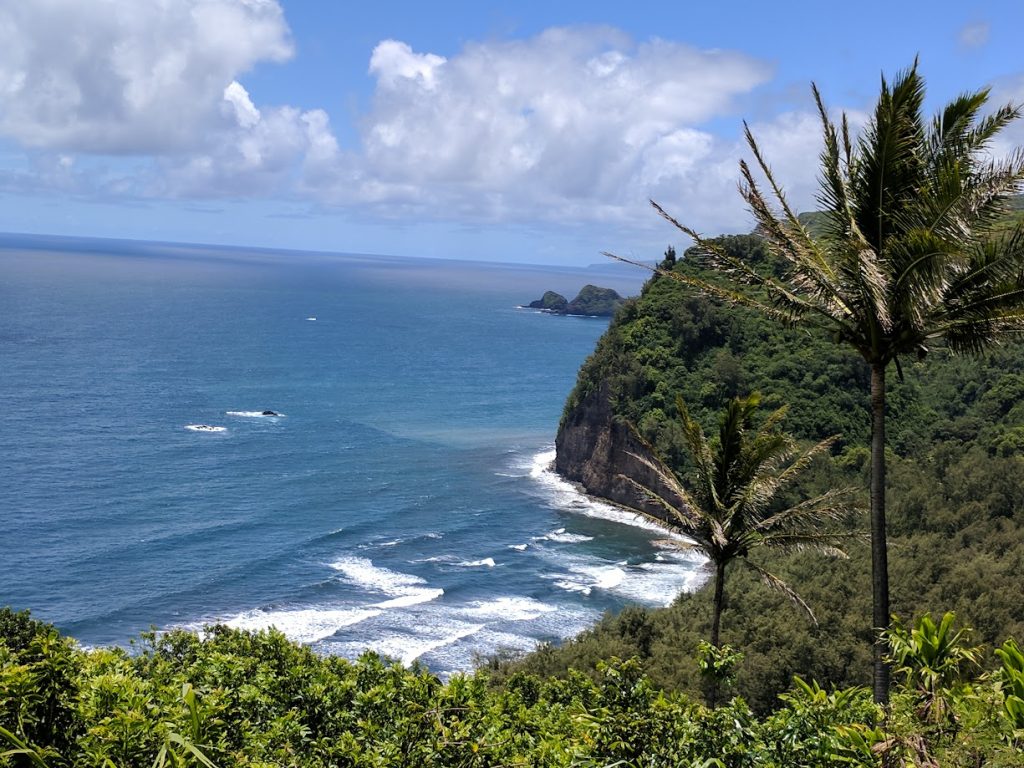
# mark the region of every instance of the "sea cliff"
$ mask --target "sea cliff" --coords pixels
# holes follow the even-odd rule
[[[614,415],[608,386],[602,386],[588,394],[566,412],[557,434],[555,469],[560,476],[580,486],[586,493],[644,513],[665,522],[671,522],[664,506],[650,502],[631,484],[624,479],[625,475],[669,498],[674,498],[672,493],[660,483],[657,476],[636,457],[645,453],[646,449],[625,420]]]

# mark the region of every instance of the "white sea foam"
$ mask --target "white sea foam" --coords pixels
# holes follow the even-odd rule
[[[427,583],[423,578],[410,574],[403,573],[376,566],[369,558],[345,556],[330,564],[332,568],[342,573],[349,582],[364,588],[381,592],[396,597],[413,596],[435,591],[423,586]]]
[[[486,624],[436,617],[408,629],[392,627],[375,633],[371,642],[355,640],[333,641],[327,644],[331,651],[349,657],[357,656],[368,647],[380,654],[399,660],[408,665],[426,654],[437,651],[476,634],[485,628]],[[469,669],[472,659],[472,650],[463,648],[463,652],[449,659],[450,669]]]
[[[594,537],[581,534],[575,534],[566,532],[565,528],[560,528],[547,534],[545,538],[551,541],[562,543],[580,543],[593,540]]]
[[[599,589],[610,590],[620,586],[627,577],[627,572],[621,567],[617,565],[612,566],[594,567],[580,567],[579,572],[593,579],[593,586]]]
[[[316,321],[318,317],[312,316],[306,318],[307,321]]]
[[[569,579],[560,578],[556,575],[549,577],[555,580],[552,582],[559,588],[567,591],[580,593],[586,595],[590,595],[592,590],[592,586],[581,582]]]
[[[202,432],[208,432],[219,433],[226,432],[226,427],[220,426],[214,426],[203,424],[191,424],[184,427],[184,428],[191,431]]]
[[[630,564],[626,562],[610,563],[602,558],[574,552],[541,552],[542,556],[559,569],[541,576],[552,581],[557,588],[589,596],[594,590],[609,593],[632,602],[661,606],[670,604],[680,592],[696,590],[707,578],[704,556],[698,551],[691,549],[658,552],[653,561]]]
[[[589,596],[594,589],[613,591],[627,579],[627,572],[621,564],[611,565],[588,565],[578,564],[570,566],[569,573],[551,574],[546,577],[553,579],[556,586],[567,591],[578,592]]]
[[[431,601],[444,595],[444,589],[436,588],[438,589],[426,589],[418,590],[410,594],[397,597],[381,602],[374,604],[374,607],[385,609],[392,608],[407,607]]]
[[[233,417],[256,418],[271,418],[284,417],[285,414],[277,412],[270,414],[266,413],[263,411],[226,411],[225,414]]]
[[[441,563],[459,567],[495,567],[496,563],[492,557],[488,557],[475,560],[463,560],[454,555],[449,554],[417,559],[409,562],[418,563]]]
[[[466,615],[482,619],[514,621],[524,621],[534,619],[544,614],[558,610],[556,607],[525,596],[504,596],[493,600],[485,601],[474,601],[461,611]]]
[[[699,562],[686,562],[677,561],[665,563],[646,563],[631,567],[627,577],[623,582],[615,586],[611,591],[629,600],[650,605],[666,606],[671,604],[679,593],[693,591],[703,584],[707,577],[706,571]]]
[[[524,551],[528,548],[528,544],[522,543],[524,544],[514,544],[508,545],[508,548],[519,551]]]
[[[592,517],[599,518],[658,532],[665,537],[686,540],[683,536],[674,532],[644,516],[595,499],[584,494],[573,484],[565,480],[554,472],[553,465],[556,454],[554,448],[539,453],[533,457],[530,476],[541,487],[546,491],[551,503],[555,508]]]
[[[312,643],[332,636],[340,629],[353,625],[379,615],[383,610],[373,607],[357,607],[340,609],[311,608],[288,610],[273,610],[267,611],[259,609],[248,611],[227,620],[223,623],[235,628],[253,631],[274,627],[282,631],[289,639],[303,643]]]
[[[407,665],[426,654],[452,644],[458,641],[475,634],[487,626],[483,624],[470,624],[458,628],[453,632],[440,637],[425,639],[421,636],[416,636],[410,641],[399,641],[395,644],[399,645],[400,649],[397,655]],[[387,646],[386,640],[383,645]]]

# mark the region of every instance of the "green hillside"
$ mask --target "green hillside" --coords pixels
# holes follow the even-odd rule
[[[1024,612],[1019,585],[1024,561],[1024,346],[1013,342],[982,357],[955,357],[939,346],[922,361],[903,364],[903,382],[893,375],[888,404],[890,566],[894,612],[906,621],[925,612],[954,611],[977,630],[975,639],[990,646],[1009,636],[1024,637]],[[599,387],[607,387],[616,417],[634,423],[661,454],[686,467],[674,406],[676,394],[708,425],[729,396],[760,390],[768,405],[790,405],[785,429],[807,442],[841,434],[832,459],[815,467],[793,497],[847,485],[867,490],[869,370],[858,356],[812,332],[786,329],[740,308],[716,304],[669,278],[655,277],[622,309],[582,369],[565,409],[568,417]],[[868,683],[871,603],[868,546],[856,539],[849,545],[850,560],[825,560],[811,553],[774,558],[769,564],[802,594],[819,617],[815,627],[783,598],[738,569],[729,575],[722,640],[743,650],[747,657],[739,672],[738,689],[758,710],[768,710],[796,673],[839,685]],[[699,690],[693,649],[708,633],[711,597],[706,590],[680,596],[669,609],[631,609],[558,648],[547,648],[509,667],[559,675],[571,666],[592,671],[600,657],[637,655],[656,684],[669,689]],[[720,239],[732,253],[757,261],[768,259],[757,236],[733,236]],[[853,533],[866,533],[864,518]]]

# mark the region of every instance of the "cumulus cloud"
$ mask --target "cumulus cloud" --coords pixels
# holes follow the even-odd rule
[[[217,132],[211,145],[203,151],[163,158],[160,162],[162,172],[149,194],[177,197],[247,197],[287,190],[302,158],[325,151],[333,157],[337,150],[326,113],[321,110],[301,111],[292,107],[257,109],[243,86],[234,80],[224,91],[222,107],[235,119],[235,129]]]
[[[293,54],[288,29],[276,0],[92,0],[34,0],[4,4],[0,9],[0,132],[26,146],[57,150],[117,154],[139,154],[189,150],[201,143],[208,130],[220,128],[226,118],[221,108],[226,86],[259,61],[283,61]]]
[[[319,109],[305,112],[287,106],[258,108],[238,78],[259,62],[283,62],[293,55],[290,33],[277,0],[59,0],[37,0],[0,6],[0,133],[34,153],[33,167],[40,168],[31,185],[85,192],[91,182],[94,194],[127,197],[190,197],[251,196],[279,192],[289,187],[304,158],[332,141],[326,114]],[[72,169],[75,157],[130,156],[133,161],[106,161],[122,170],[82,173]],[[49,159],[59,154],[71,163],[64,172]]]
[[[746,220],[736,190],[741,142],[716,135],[724,117],[739,123],[738,102],[773,76],[769,64],[735,51],[705,50],[659,38],[638,42],[612,27],[553,28],[531,38],[477,42],[445,57],[392,39],[380,42],[369,57],[367,71],[375,87],[369,109],[358,120],[358,143],[341,149],[324,110],[264,105],[243,84],[245,71],[260,61],[285,61],[292,53],[289,31],[277,0],[94,0],[38,0],[0,7],[0,134],[49,159],[38,181],[63,190],[98,179],[97,192],[128,197],[214,198],[288,195],[319,205],[342,206],[374,218],[577,225],[595,222],[648,229],[660,226],[646,204],[651,196],[707,230],[740,229]],[[792,113],[754,127],[798,203],[809,201],[819,128],[810,115]],[[131,155],[118,171],[81,171],[75,157],[102,158],[106,155]]]
[[[737,99],[771,78],[769,65],[735,51],[707,51],[659,39],[637,43],[615,29],[600,27],[553,28],[529,39],[476,43],[449,57],[413,51],[406,43],[386,39],[373,50],[368,71],[377,81],[372,107],[363,119],[361,151],[324,160],[335,169],[316,180],[321,194],[342,204],[377,204],[377,213],[405,216],[415,211],[481,219],[571,221],[626,220],[644,207],[653,190],[688,187],[697,192],[710,175],[726,176],[723,164],[731,164],[729,192],[734,193],[735,145],[717,140],[705,124],[731,111]]]
[[[369,71],[377,76],[384,87],[394,88],[403,80],[413,80],[427,90],[433,90],[436,85],[436,72],[447,60],[443,57],[433,54],[415,54],[408,44],[393,40],[385,40],[376,46],[371,57]]]

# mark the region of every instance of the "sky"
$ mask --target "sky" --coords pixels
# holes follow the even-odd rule
[[[931,112],[963,91],[991,87],[993,105],[1024,102],[1024,64],[1019,40],[1024,21],[1022,0],[987,2],[745,2],[525,0],[519,3],[288,0],[0,0],[0,231],[551,264],[591,264],[607,250],[632,258],[657,259],[668,244],[685,247],[685,239],[652,211],[650,198],[703,234],[750,231],[752,224],[736,190],[746,120],[797,209],[813,209],[820,127],[809,90],[814,81],[834,116],[846,111],[854,126],[864,126],[884,75],[890,78],[918,58]],[[1024,125],[1017,123],[992,147],[996,154],[1024,144]]]

